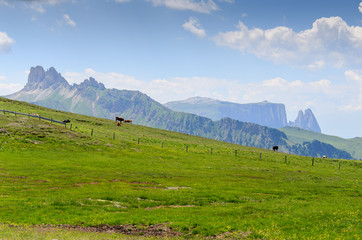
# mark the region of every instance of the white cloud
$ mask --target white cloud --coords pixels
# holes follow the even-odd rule
[[[353,66],[360,66],[362,62],[362,27],[356,26],[350,26],[340,17],[318,18],[313,24],[312,28],[299,32],[294,32],[293,29],[285,27],[278,27],[271,29],[264,30],[259,28],[249,29],[245,24],[239,22],[237,31],[223,32],[219,33],[214,39],[215,43],[220,46],[225,46],[236,49],[244,53],[248,53],[253,54],[262,59],[271,60],[277,63],[283,63],[315,70],[324,66],[340,67]]]
[[[189,10],[204,13],[209,13],[211,12],[219,9],[218,7],[213,0],[207,0],[205,3],[205,0],[195,1],[197,0],[147,0],[145,1],[152,2],[154,6],[165,6],[173,9],[180,10]]]
[[[15,41],[7,35],[8,34],[4,32],[0,32],[0,53],[7,53],[11,51],[11,46]]]
[[[358,8],[361,13],[362,13],[362,2],[360,2],[359,7],[360,8]]]
[[[118,73],[101,73],[89,68],[82,73],[66,72],[63,76],[71,83],[79,83],[88,78],[93,77],[98,81],[104,83],[107,88],[138,90],[147,94],[158,101],[164,102],[183,99],[195,96],[201,96],[243,103],[267,101],[288,103],[292,109],[300,109],[305,107],[305,103],[314,104],[318,105],[320,103],[330,105],[330,102],[336,102],[336,96],[342,96],[349,92],[345,88],[334,84],[331,81],[324,79],[312,82],[304,82],[300,80],[289,81],[279,77],[255,83],[243,83],[222,79],[203,77],[193,77],[191,78],[177,77],[169,79],[156,79],[149,81],[138,80],[133,77]],[[342,100],[338,105],[346,104]]]
[[[183,28],[188,31],[189,31],[199,37],[202,38],[206,36],[206,32],[205,31],[201,26],[198,21],[198,20],[192,17],[190,17],[188,21],[183,24]]]
[[[347,104],[340,109],[354,112],[358,111],[362,111],[362,71],[357,72],[355,71],[350,70],[345,72],[345,76],[351,87],[349,89],[349,95],[351,99],[351,103]]]
[[[14,84],[0,83],[0,96],[8,95],[21,90],[24,86],[20,84]]]
[[[120,3],[129,2],[131,0],[115,0],[116,3]]]
[[[67,2],[73,2],[76,0],[16,0],[11,2],[23,2],[25,7],[33,10],[41,14],[46,12],[46,10],[44,6],[47,5],[55,6],[55,5]],[[1,1],[8,2],[9,2],[9,0],[3,0]]]
[[[0,7],[1,5],[9,7],[13,7],[13,5],[11,5],[8,1],[4,0],[0,0]]]
[[[68,16],[70,15],[64,14],[63,18],[64,18],[65,23],[70,26],[75,27],[76,25],[76,23]]]
[[[43,7],[43,3],[33,2],[34,3],[29,3],[25,5],[26,7],[35,11],[39,13],[41,13],[41,14],[46,12],[45,8]]]

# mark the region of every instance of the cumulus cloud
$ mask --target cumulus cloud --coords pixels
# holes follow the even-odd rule
[[[0,96],[8,95],[21,90],[23,87],[24,86],[20,84],[16,84],[10,83],[11,84],[3,83],[0,82]]]
[[[189,10],[204,13],[211,13],[211,12],[219,9],[218,7],[213,0],[206,0],[208,1],[203,0],[199,1],[193,0],[147,0],[145,1],[152,2],[154,6],[165,6],[173,9],[180,10]]]
[[[120,3],[129,2],[131,0],[115,0],[116,3]]]
[[[345,72],[345,76],[351,87],[349,89],[349,95],[352,101],[341,108],[343,110],[355,112],[356,111],[362,111],[362,71],[357,72],[355,71],[349,70]]]
[[[188,31],[189,31],[199,37],[202,38],[206,36],[206,31],[202,28],[197,19],[190,17],[188,21],[183,24],[183,28]]]
[[[243,83],[229,80],[205,77],[194,77],[188,78],[182,77],[178,77],[167,79],[154,79],[150,81],[141,80],[119,73],[101,73],[89,68],[82,73],[76,73],[68,72],[63,75],[70,83],[79,83],[88,78],[93,77],[97,80],[105,84],[107,88],[138,90],[147,94],[156,100],[163,103],[170,101],[184,99],[195,96],[201,96],[242,103],[259,102],[266,100],[273,102],[280,102],[285,103],[290,110],[296,113],[298,110],[310,107],[318,108],[324,111],[333,108],[333,111],[340,110],[347,110],[346,106],[350,105],[354,106],[359,97],[362,99],[362,74],[359,75],[354,72],[346,72],[346,80],[353,83],[348,82],[341,84],[335,84],[327,79],[307,82],[300,80],[288,80],[278,77],[258,82]],[[351,96],[352,90],[354,94]]]
[[[359,7],[360,8],[358,8],[361,13],[362,13],[362,2],[360,2]]]
[[[0,53],[7,53],[11,51],[11,46],[15,41],[7,35],[8,34],[4,32],[0,32]]]
[[[65,14],[64,14],[63,18],[65,23],[66,24],[70,26],[75,27],[76,25],[76,23],[71,19],[69,15]]]
[[[46,12],[45,5],[51,5],[53,6],[62,3],[74,1],[76,0],[0,0],[0,5],[10,6],[13,7],[15,3],[23,3],[25,7],[33,10],[39,13],[44,13]]]
[[[4,0],[0,0],[0,7],[1,5],[4,6],[11,7],[12,6],[8,1]]]
[[[315,70],[327,66],[337,67],[356,66],[360,66],[362,62],[362,27],[356,26],[350,26],[340,17],[318,18],[313,24],[312,28],[299,32],[294,32],[292,28],[280,27],[265,30],[258,28],[249,29],[244,23],[239,22],[237,30],[228,32],[221,32],[214,37],[215,43],[220,46],[225,46],[236,49],[244,53],[253,54],[262,59],[271,60],[277,63],[283,63]]]

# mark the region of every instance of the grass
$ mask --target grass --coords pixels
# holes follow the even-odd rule
[[[196,238],[213,237],[259,239],[361,239],[361,162],[329,159],[316,159],[312,167],[311,158],[277,153],[266,150],[241,146],[173,132],[130,124],[117,127],[113,121],[57,111],[23,103],[0,98],[0,109],[37,114],[59,120],[68,119],[72,120],[72,129],[33,118],[0,113],[0,224],[0,239],[16,239],[18,230],[31,238],[46,239],[58,234],[60,239],[71,239],[116,238],[122,236],[116,233],[110,235],[54,228],[64,224],[73,226],[126,225],[135,226],[140,229],[160,225],[166,226],[166,232],[171,229],[182,234],[179,238]],[[38,225],[55,227],[43,231]]]

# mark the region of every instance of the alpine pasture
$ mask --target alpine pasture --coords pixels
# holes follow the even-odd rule
[[[361,239],[362,177],[362,162],[331,159],[315,159],[237,145],[189,135],[131,124],[116,125],[115,121],[53,110],[26,103],[0,98],[0,109],[38,115],[60,121],[67,119],[71,121],[66,126],[32,117],[0,112],[0,239],[55,239],[116,239],[120,238],[131,239],[147,238],[186,239],[220,238],[229,239]]]

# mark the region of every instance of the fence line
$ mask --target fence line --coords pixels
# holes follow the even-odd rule
[[[11,111],[5,110],[1,110],[0,108],[0,112],[7,113],[11,113],[15,114],[15,117],[18,113],[18,115],[22,115],[30,117],[38,118],[39,120],[41,119],[52,122],[53,124],[53,122],[65,125],[66,127],[66,123],[48,118],[37,115],[23,113]]]
[[[235,154],[235,156],[243,157],[243,151],[237,152],[239,151],[234,149],[228,148],[216,148],[205,146],[201,146],[197,144],[191,144],[191,146],[196,145],[196,149],[192,149],[192,152],[203,153],[209,152],[210,154],[227,155]],[[36,118],[41,119],[48,121],[57,123],[62,124],[66,127],[66,123],[62,121],[59,121],[37,115],[29,114],[22,113],[13,111],[3,110],[0,109],[0,112],[6,113],[10,113],[22,115]],[[168,147],[164,146],[164,141],[160,142],[157,139],[156,142],[149,141],[149,138],[143,138],[143,145],[153,146],[161,144],[161,148]],[[189,150],[189,144],[176,143],[174,142],[170,148],[176,149],[183,146],[185,151],[186,146],[186,152],[190,151]],[[335,159],[330,159],[326,160],[331,163],[332,162],[338,162],[338,169],[341,170],[341,161],[349,161],[342,159],[339,160]],[[312,158],[312,166],[314,166],[315,158],[316,157],[312,157],[297,155],[299,157],[307,158]],[[260,151],[259,160],[265,160],[270,157],[268,153],[266,157],[262,158],[262,154]],[[287,159],[287,155],[284,156],[285,163],[290,162]],[[137,143],[140,144],[141,138],[137,138]],[[115,131],[113,134],[113,141],[116,137]],[[91,136],[93,136],[93,129],[91,129]],[[256,154],[259,153],[256,151],[250,151]],[[72,123],[70,126],[70,130],[72,130]],[[322,158],[317,158],[322,161]]]

